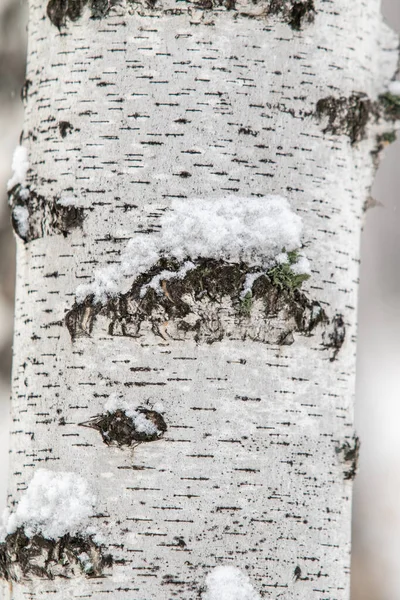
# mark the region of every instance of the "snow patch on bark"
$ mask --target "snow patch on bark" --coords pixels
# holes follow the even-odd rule
[[[148,288],[154,289],[159,296],[161,293],[161,281],[167,281],[171,279],[183,279],[189,271],[195,269],[196,265],[190,261],[186,261],[181,268],[177,271],[173,271],[163,270],[158,274],[147,284],[142,287],[140,294],[141,297],[144,297],[146,293]]]
[[[266,273],[263,271],[258,271],[254,273],[248,273],[245,278],[245,280],[242,291],[239,298],[243,299],[247,294],[252,293],[253,286],[255,282],[258,279],[263,275]]]
[[[135,431],[149,436],[158,435],[162,433],[154,422],[147,418],[146,415],[139,411],[137,406],[136,408],[132,407],[130,403],[116,395],[112,395],[105,404],[105,410],[110,413],[113,413],[118,410],[122,410],[126,416],[132,419]]]
[[[295,257],[290,257],[287,252],[283,252],[277,255],[274,260],[275,265],[289,265],[291,273],[294,275],[310,275],[311,271],[308,259],[302,253],[295,251]],[[245,298],[247,294],[252,294],[253,286],[256,281],[263,275],[268,275],[268,269],[264,270],[258,270],[247,274],[245,280],[240,296],[241,299]]]
[[[124,286],[128,278],[135,278],[146,272],[163,257],[177,260],[183,263],[189,259],[209,258],[234,263],[244,262],[250,267],[257,266],[266,269],[275,264],[275,257],[281,255],[283,251],[292,251],[301,247],[302,220],[291,208],[285,197],[271,195],[259,198],[244,198],[231,196],[220,199],[197,199],[187,200],[175,199],[171,205],[171,209],[160,217],[160,232],[149,235],[140,233],[130,240],[121,255],[121,261],[119,265],[108,267],[95,272],[93,283],[80,285],[76,292],[77,303],[81,302],[88,296],[93,295],[94,301],[102,303],[124,291]]]
[[[82,204],[79,200],[79,199],[74,196],[69,196],[65,195],[67,196],[61,196],[61,197],[57,199],[57,203],[59,206],[68,207],[78,207],[82,206]]]
[[[13,156],[12,163],[12,167],[13,175],[9,180],[7,184],[7,190],[10,191],[14,187],[19,184],[23,188],[27,188],[27,174],[30,166],[29,162],[28,153],[27,149],[23,146],[20,145],[16,147]]]
[[[395,80],[395,81],[390,82],[389,87],[389,93],[390,93],[396,96],[400,96],[400,82],[399,80]]]
[[[248,576],[237,568],[232,566],[218,566],[206,577],[206,590],[202,596],[202,600],[261,600],[261,598],[252,585]]]
[[[291,267],[290,265],[291,270],[295,275],[310,274],[310,264],[307,258],[301,253],[299,253],[298,256],[297,261],[293,263],[291,263]]]
[[[29,211],[27,207],[18,205],[12,209],[12,213],[17,231],[20,237],[24,239],[28,235],[29,227]]]
[[[75,473],[69,472],[53,472],[46,469],[37,469],[27,489],[21,499],[15,512],[10,514],[6,509],[3,514],[3,526],[0,532],[0,541],[4,541],[6,535],[14,533],[19,527],[23,527],[26,537],[32,537],[39,533],[46,539],[56,539],[68,534],[74,535],[85,530],[85,522],[93,512],[96,497],[90,493],[89,487],[85,479]]]

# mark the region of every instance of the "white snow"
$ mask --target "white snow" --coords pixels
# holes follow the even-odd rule
[[[5,508],[2,512],[2,514],[0,524],[0,543],[4,543],[7,534],[7,530],[6,528],[9,516],[9,512],[8,508]]]
[[[258,271],[253,273],[248,273],[245,278],[245,280],[242,291],[240,295],[241,298],[244,298],[247,294],[252,292],[253,285],[258,278],[262,276],[266,272],[262,271]]]
[[[89,572],[93,567],[93,564],[89,556],[86,552],[82,552],[82,553],[78,555],[78,560],[80,561],[85,572]]]
[[[291,271],[295,274],[305,274],[310,275],[311,271],[310,264],[308,260],[304,255],[299,253],[297,261],[290,266]]]
[[[311,274],[311,269],[309,261],[302,253],[298,253],[296,262],[290,264],[290,270],[296,275],[300,274],[309,275]],[[252,293],[253,286],[256,280],[263,275],[268,274],[268,270],[247,273],[240,297],[243,299],[248,293]],[[274,262],[277,264],[287,264],[290,262],[288,254],[286,252],[282,252],[275,257]]]
[[[290,267],[292,272],[296,274],[304,274],[311,275],[311,269],[310,264],[308,260],[303,253],[299,252],[297,253],[297,257],[296,262],[291,262],[287,253],[288,252],[283,252],[275,257],[275,262],[278,264],[288,264],[290,261]]]
[[[125,411],[132,407],[121,397],[116,394],[111,394],[105,403],[104,406],[105,411],[112,413],[119,409]]]
[[[85,531],[86,520],[94,512],[95,496],[90,492],[89,487],[85,479],[73,472],[55,472],[45,469],[38,469],[34,474],[14,513],[6,512],[3,516],[3,536],[15,532],[17,528],[23,527],[26,535],[30,537],[39,533],[48,539],[57,539],[68,533],[73,535],[80,531]]]
[[[172,271],[164,270],[158,274],[147,284],[142,287],[140,294],[141,297],[144,297],[149,287],[153,288],[157,293],[157,294],[161,294],[161,281],[167,281],[173,278],[183,279],[188,272],[196,267],[194,263],[190,261],[186,261],[178,271]]]
[[[67,207],[72,206],[76,206],[77,202],[77,200],[75,197],[71,196],[62,196],[58,199],[57,200],[57,204],[61,206]]]
[[[202,600],[261,600],[261,598],[252,585],[248,576],[236,567],[230,566],[218,566],[211,571],[206,578],[206,591],[202,596]]]
[[[19,235],[23,238],[25,238],[29,230],[29,210],[24,206],[13,206],[12,213],[15,220]]]
[[[82,199],[72,195],[66,195],[62,194],[60,198],[57,199],[57,203],[59,206],[68,207],[82,207],[84,206],[84,202]]]
[[[29,167],[28,150],[23,146],[20,145],[16,147],[13,155],[12,164],[13,175],[9,180],[7,184],[7,191],[11,190],[15,185],[20,184],[22,188],[26,188],[27,183],[26,178]]]
[[[132,407],[130,403],[115,394],[112,394],[104,405],[105,410],[111,413],[117,410],[123,410],[127,416],[133,420],[135,430],[140,433],[144,433],[149,436],[161,433],[155,424],[151,420],[146,418],[145,413],[139,411],[137,407]]]
[[[147,419],[143,413],[138,413],[133,417],[135,429],[138,433],[143,433],[147,435],[153,435],[157,434],[159,430],[156,426],[151,420]]]
[[[7,184],[7,190],[9,191],[13,189],[16,185],[20,185],[19,195],[21,199],[26,200],[29,195],[29,190],[26,179],[29,168],[28,152],[26,148],[20,145],[15,149],[12,162],[13,175],[9,180]],[[13,206],[12,212],[19,235],[23,238],[25,238],[29,230],[29,212],[27,207],[19,205],[17,206]]]
[[[150,269],[162,257],[173,258],[180,262],[202,258],[221,259],[231,263],[243,262],[250,266],[259,266],[265,269],[273,265],[275,257],[281,254],[283,250],[290,251],[301,247],[302,219],[293,211],[285,197],[269,195],[261,198],[256,197],[244,198],[234,196],[218,199],[208,199],[174,200],[171,204],[171,209],[163,214],[159,221],[161,227],[159,232],[151,234],[138,234],[130,240],[121,255],[121,263],[117,266],[112,266],[96,271],[93,283],[80,285],[76,292],[76,298],[79,303],[87,296],[93,294],[95,302],[103,302],[123,291],[129,284],[128,278],[134,278]]]
[[[159,401],[154,404],[153,409],[154,410],[157,412],[163,414],[161,413],[165,412],[165,408],[162,402]]]
[[[394,95],[399,96],[400,96],[400,82],[399,80],[395,80],[395,81],[390,82],[389,87],[389,92]]]
[[[281,253],[275,257],[275,262],[278,264],[286,264],[289,262],[289,258],[287,253],[285,252],[283,252]]]

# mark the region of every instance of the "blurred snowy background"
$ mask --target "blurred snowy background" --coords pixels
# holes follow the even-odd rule
[[[400,290],[399,260],[400,254],[400,168],[400,140],[387,149],[373,189],[373,197],[383,205],[367,211],[363,233],[358,348],[358,372],[356,422],[362,445],[359,475],[356,480],[354,504],[354,524],[352,600],[398,600],[400,596]],[[9,389],[11,357],[15,252],[6,200],[6,182],[9,177],[12,153],[18,143],[23,117],[20,90],[24,80],[27,12],[26,0],[0,0],[0,512],[5,505],[7,460]],[[382,7],[385,18],[394,29],[400,32],[400,0],[383,0]]]
[[[24,81],[25,69],[26,39],[27,3],[19,0],[0,0],[0,511],[2,511],[6,501],[6,484],[8,431],[11,357],[15,271],[15,246],[6,198],[6,183],[10,175],[10,167],[13,150],[17,144],[22,126],[23,112],[20,97],[20,89]]]

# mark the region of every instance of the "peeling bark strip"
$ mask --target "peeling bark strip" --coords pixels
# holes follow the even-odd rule
[[[112,555],[103,555],[102,548],[94,542],[90,536],[71,536],[67,534],[56,540],[46,538],[39,534],[29,537],[24,533],[23,528],[18,528],[16,532],[7,536],[5,542],[0,544],[0,577],[8,581],[20,582],[27,579],[45,578],[51,580],[57,578],[75,578],[80,575],[85,575],[89,577],[98,577],[103,575],[104,569],[112,567]]]
[[[250,3],[233,0],[166,0],[109,0],[50,0],[47,5],[47,15],[51,22],[60,30],[67,26],[68,21],[74,22],[81,18],[86,8],[89,8],[91,19],[100,19],[112,14],[112,9],[123,6],[129,13],[148,14],[164,12],[168,14],[179,15],[192,10],[198,10],[212,12],[224,10],[231,11],[238,17],[255,17],[266,19],[270,16],[276,15],[280,17],[294,30],[299,31],[306,25],[314,22],[316,12],[314,0],[254,0]]]
[[[247,275],[252,274],[246,265],[228,264],[222,261],[204,260],[182,278],[176,277],[161,282],[161,291],[147,286],[157,275],[167,269],[177,269],[178,264],[162,261],[148,275],[139,277],[129,292],[109,301],[103,306],[99,303],[92,303],[91,297],[81,304],[76,304],[67,314],[65,320],[72,339],[92,334],[97,320],[110,336],[125,336],[138,338],[150,327],[153,333],[161,338],[179,341],[191,339],[199,343],[213,343],[226,338],[240,340],[248,339],[265,343],[286,345],[294,342],[293,333],[311,334],[318,324],[327,324],[328,320],[322,307],[318,302],[309,300],[306,295],[298,290],[303,278],[285,269],[286,264],[273,269],[267,274],[259,273],[250,291],[243,295]]]
[[[354,448],[352,442],[359,234],[363,203],[371,192],[377,136],[390,133],[383,111],[364,126],[368,99],[381,105],[397,66],[398,41],[378,17],[379,2],[315,1],[315,21],[309,2],[249,2],[242,0],[199,4],[169,0],[99,4],[101,19],[93,18],[94,3],[53,2],[55,28],[41,0],[31,0],[25,124],[30,170],[20,160],[20,185],[52,203],[54,198],[83,209],[85,220],[68,235],[46,235],[18,245],[17,303],[15,328],[8,534],[25,522],[23,494],[43,463],[51,473],[71,470],[70,481],[82,476],[96,501],[74,531],[66,518],[64,534],[90,536],[94,528],[102,555],[113,555],[113,566],[96,577],[82,576],[81,565],[69,558],[70,567],[51,562],[53,572],[71,568],[74,576],[53,579],[35,573],[3,586],[11,600],[64,600],[78,595],[87,599],[138,600],[214,600],[229,567],[250,598],[308,600],[349,599],[350,515]],[[291,247],[281,243],[261,262],[251,262],[262,244],[294,218],[263,224],[270,196],[282,197],[304,227]],[[242,201],[259,203],[258,215],[250,219],[234,257],[210,250],[221,225],[230,233],[240,228]],[[167,431],[135,448],[139,427],[129,408],[134,405],[162,414]],[[273,259],[284,247],[291,252],[301,248],[310,264],[310,279],[301,281],[306,271]],[[208,234],[197,249],[195,205],[203,205],[202,221]],[[353,99],[333,106],[333,113],[315,114],[319,99]],[[210,208],[231,197],[239,207],[233,220],[231,207],[221,213]],[[176,227],[163,239],[168,215],[179,214]],[[249,238],[254,241],[245,260],[241,253]],[[348,111],[357,119],[355,128],[345,122]],[[186,206],[185,220],[176,208],[178,202]],[[177,239],[183,256],[170,251]],[[46,569],[46,563],[33,559],[30,564]],[[184,224],[193,219],[192,238]],[[121,403],[110,407],[112,397]]]

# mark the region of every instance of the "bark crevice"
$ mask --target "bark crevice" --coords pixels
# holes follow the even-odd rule
[[[52,23],[59,29],[66,26],[68,20],[74,22],[81,18],[86,7],[90,9],[91,18],[98,19],[105,17],[112,7],[118,4],[120,0],[50,0],[47,5],[47,15]]]
[[[50,0],[47,5],[46,13],[52,24],[60,30],[64,29],[71,22],[76,22],[83,16],[85,9],[90,10],[90,19],[102,19],[113,13],[114,8],[121,7],[130,13],[146,14],[163,13],[174,15],[178,15],[197,10],[207,13],[217,13],[223,11],[232,12],[236,17],[268,19],[272,15],[280,18],[296,31],[302,30],[305,26],[314,22],[316,11],[314,0],[256,0],[238,5],[236,0],[188,0],[181,2],[169,2],[165,0],[128,0],[124,3],[119,0]]]
[[[269,344],[290,345],[295,341],[293,334],[312,335],[318,325],[323,326],[326,338],[323,343],[324,348],[334,348],[335,358],[344,340],[340,338],[337,320],[333,319],[333,331],[324,309],[319,302],[310,299],[300,289],[301,284],[308,276],[291,272],[289,265],[279,265],[264,273],[255,273],[244,264],[234,264],[208,259],[202,260],[182,278],[177,275],[161,281],[156,289],[149,285],[165,268],[177,270],[178,264],[163,259],[148,273],[139,277],[128,292],[111,299],[103,305],[94,301],[91,295],[81,303],[76,303],[66,314],[65,321],[72,339],[93,335],[97,324],[111,336],[141,337],[148,330],[166,340],[193,340],[198,343],[213,343],[226,338],[243,340],[247,339]],[[250,275],[257,275],[250,289],[246,292],[246,278]]]
[[[345,135],[350,138],[351,145],[354,145],[368,137],[367,127],[370,122],[377,122],[382,119],[391,125],[390,130],[379,136],[385,141],[393,141],[394,130],[392,125],[395,121],[400,119],[400,97],[388,92],[379,96],[377,101],[372,101],[365,93],[357,92],[347,97],[339,97],[329,96],[321,99],[316,103],[315,116],[320,121],[328,119],[322,133],[336,136]]]
[[[145,442],[151,442],[159,440],[167,430],[167,426],[163,417],[159,412],[141,407],[137,407],[136,411],[141,417],[139,424],[123,410],[108,411],[104,414],[95,417],[79,425],[94,429],[100,433],[105,444],[110,445],[133,447]]]
[[[360,441],[358,437],[354,435],[350,442],[346,440],[341,446],[336,447],[336,452],[340,457],[345,467],[344,474],[344,480],[354,480],[357,474],[360,446]]]
[[[103,548],[94,542],[93,536],[75,535],[67,534],[58,539],[48,539],[39,534],[28,537],[21,526],[13,533],[7,535],[5,541],[0,544],[0,577],[8,581],[20,581],[26,579],[39,579],[72,578],[81,575],[88,577],[98,577],[103,575],[105,569],[112,566],[113,561],[111,555],[103,553]]]
[[[9,202],[11,209],[11,220],[15,233],[26,243],[44,236],[62,234],[65,238],[70,234],[72,230],[81,227],[85,218],[85,210],[92,210],[70,205],[64,205],[58,202],[58,198],[47,199],[42,195],[35,191],[17,184],[9,192]],[[22,208],[25,212],[24,222],[22,225],[18,210]]]

